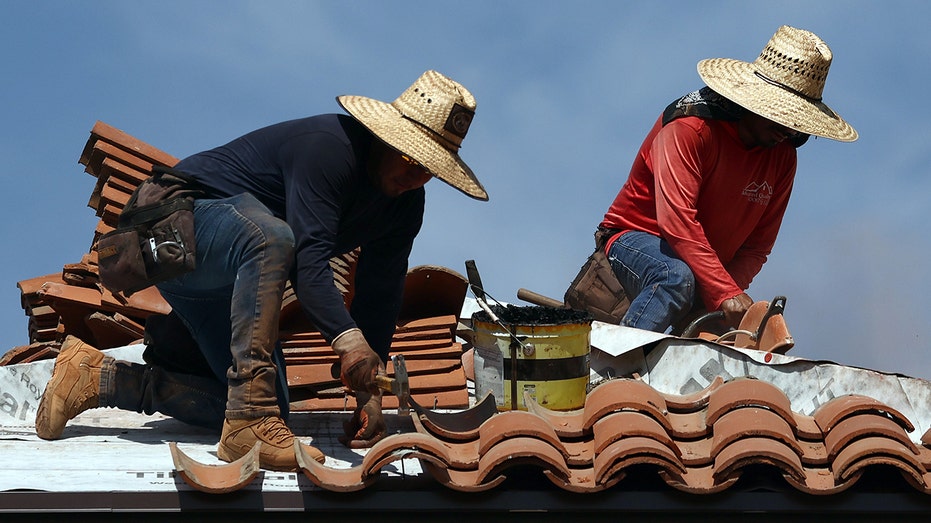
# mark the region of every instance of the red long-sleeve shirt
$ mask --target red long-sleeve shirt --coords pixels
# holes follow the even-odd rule
[[[660,117],[645,139],[635,159],[628,178],[604,218],[602,226],[625,231],[637,230],[661,236],[691,268],[696,279],[703,302],[708,310],[717,310],[722,302],[745,291],[766,260],[774,244],[792,189],[797,163],[795,147],[786,141],[769,148],[758,147],[746,148],[738,136],[735,122],[689,116],[676,119],[663,126]]]

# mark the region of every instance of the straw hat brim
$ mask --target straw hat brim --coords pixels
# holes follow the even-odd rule
[[[434,176],[471,197],[483,201],[488,201],[488,194],[469,167],[465,164],[457,153],[451,151],[438,142],[431,131],[406,118],[392,105],[378,100],[361,96],[345,95],[337,97],[338,103],[352,116],[366,127],[378,138],[396,150],[410,157],[420,163]]]
[[[814,101],[792,92],[785,88],[768,82],[756,74],[755,64],[735,59],[714,58],[700,61],[697,67],[700,77],[713,90],[748,110],[799,132],[823,137],[843,142],[851,142],[857,140],[858,134],[854,128],[823,102]]]

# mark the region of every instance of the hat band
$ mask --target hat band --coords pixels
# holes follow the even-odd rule
[[[401,113],[401,117],[412,122],[418,126],[428,131],[437,138],[441,145],[453,152],[458,152],[460,145],[455,143],[430,127],[403,113]]]
[[[819,97],[817,98],[809,96],[800,91],[799,91],[779,82],[769,78],[758,71],[754,71],[754,74],[764,81],[770,84],[781,88],[786,90],[807,100],[814,103],[821,103],[823,99]]]

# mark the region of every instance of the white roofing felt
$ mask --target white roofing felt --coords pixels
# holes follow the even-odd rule
[[[108,408],[90,409],[69,422],[61,439],[48,442],[37,437],[34,426],[37,405],[46,382],[50,379],[54,360],[43,360],[38,362],[0,367],[0,396],[4,400],[0,413],[0,456],[7,456],[5,466],[0,469],[0,492],[27,489],[55,492],[138,492],[192,490],[180,478],[176,478],[168,444],[175,441],[185,454],[204,464],[223,464],[215,455],[219,435],[209,430],[188,425],[160,414],[148,415]],[[347,468],[360,463],[366,451],[349,449],[338,442],[344,420],[348,419],[350,412],[292,413],[289,425],[302,442],[320,447],[327,456],[326,466],[337,468]],[[276,491],[316,489],[301,473],[266,473],[246,488]],[[417,459],[405,459],[388,466],[383,472],[417,476],[423,472]],[[103,351],[118,359],[141,362],[142,344]],[[388,426],[405,424],[400,416],[388,410]]]

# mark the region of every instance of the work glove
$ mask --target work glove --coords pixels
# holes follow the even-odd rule
[[[726,300],[721,304],[720,309],[725,315],[725,323],[732,328],[738,328],[744,315],[753,303],[752,299],[747,293],[742,293]]]
[[[372,393],[379,391],[375,382],[375,377],[378,373],[385,374],[385,366],[381,359],[371,348],[365,339],[360,329],[354,328],[341,333],[332,341],[332,348],[339,357],[338,366],[334,366],[334,370],[339,369],[338,376],[343,384],[354,391],[366,391]]]
[[[374,394],[370,394],[366,392],[356,392],[356,398],[357,406],[351,418],[343,424],[344,436],[339,437],[339,441],[346,446],[353,449],[370,448],[387,435],[387,429],[382,410],[382,394],[380,391]]]

